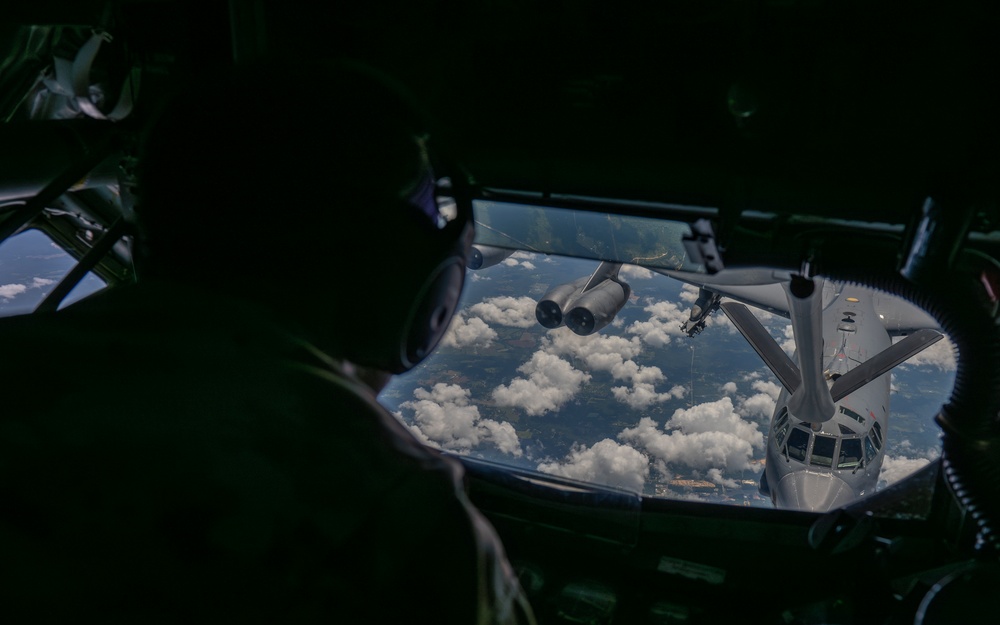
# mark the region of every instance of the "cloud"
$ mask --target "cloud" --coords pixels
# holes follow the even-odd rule
[[[539,464],[537,469],[542,472],[587,482],[602,484],[641,492],[650,472],[648,457],[634,448],[606,438],[590,447],[575,445],[563,461]]]
[[[500,406],[521,408],[529,415],[539,415],[551,411],[557,411],[577,394],[584,383],[591,379],[591,375],[575,369],[570,363],[555,355],[542,351],[536,351],[530,360],[519,367],[518,371],[528,377],[517,377],[508,385],[500,385],[492,391],[493,400]]]
[[[885,488],[914,473],[931,462],[931,460],[927,458],[894,457],[887,455],[884,458],[878,482],[878,488]]]
[[[10,284],[0,285],[0,299],[7,301],[25,292],[27,288],[24,284]]]
[[[783,329],[783,334],[784,340],[779,339],[779,343],[784,352],[789,356],[794,358],[794,356],[796,349],[793,327],[791,324],[786,324]]]
[[[680,299],[687,304],[694,304],[698,297],[700,292],[700,287],[685,283],[682,287],[680,294]]]
[[[504,453],[517,457],[522,455],[519,439],[511,424],[480,418],[478,407],[469,403],[470,392],[457,385],[438,383],[429,391],[421,387],[414,390],[415,400],[401,403],[400,408],[413,412],[412,423],[406,426],[424,443],[444,449],[467,453],[483,444],[491,444]]]
[[[582,337],[564,328],[550,331],[543,340],[543,348],[546,352],[582,361],[591,372],[601,371],[610,373],[615,380],[625,380],[631,384],[631,388],[621,386],[612,388],[612,393],[615,398],[635,409],[644,409],[655,403],[661,403],[673,398],[682,398],[686,392],[683,387],[675,386],[668,392],[656,392],[655,384],[667,380],[660,367],[639,365],[633,359],[642,352],[642,343],[637,337],[628,338],[601,334]]]
[[[768,417],[773,414],[776,406],[775,400],[765,393],[759,393],[747,398],[741,398],[739,405],[739,409],[743,414],[764,417]]]
[[[627,264],[623,264],[620,269],[619,275],[627,280],[632,279],[632,280],[651,279],[658,275],[644,267]]]
[[[441,345],[455,348],[478,347],[489,347],[498,337],[497,332],[491,328],[481,319],[477,317],[466,319],[463,314],[455,314],[446,333],[442,338]]]
[[[706,478],[713,483],[719,484],[728,488],[736,488],[740,485],[733,479],[725,478],[719,468],[711,468],[706,473]]]
[[[521,267],[527,270],[536,270],[536,265],[532,262],[536,256],[535,254],[523,251],[517,251],[500,263],[508,267]]]
[[[638,339],[602,334],[595,334],[588,336],[579,336],[567,328],[561,327],[547,333],[542,344],[548,352],[559,355],[565,355],[585,361],[588,367],[610,371],[615,367],[638,356],[642,351],[642,344]]]
[[[662,347],[670,343],[673,337],[687,336],[680,327],[690,318],[688,312],[680,309],[676,303],[665,301],[660,301],[645,306],[643,310],[651,314],[648,321],[637,321],[628,326],[627,332],[635,335],[646,344],[655,347]]]
[[[759,392],[767,395],[772,399],[776,401],[780,394],[782,387],[775,382],[762,380],[756,380],[752,382],[751,387]]]
[[[8,301],[30,289],[39,288],[54,284],[55,280],[39,277],[33,277],[29,283],[25,284],[19,284],[15,283],[0,285],[0,300]]]
[[[653,419],[646,417],[641,419],[637,427],[624,429],[619,435],[619,439],[637,446],[653,458],[669,463],[680,463],[697,470],[706,470],[714,468],[726,471],[737,471],[747,469],[758,471],[759,467],[750,463],[753,458],[754,449],[763,449],[763,436],[756,424],[745,420],[735,411],[731,398],[727,396],[719,400],[676,411],[661,430]]]
[[[652,383],[634,383],[631,388],[620,386],[611,388],[613,396],[619,401],[634,409],[640,410],[645,409],[656,403],[660,403],[672,399],[681,399],[686,395],[687,389],[679,385],[675,385],[668,392],[658,393]]]
[[[773,382],[759,379],[752,382],[751,387],[759,392],[749,397],[740,397],[738,411],[745,415],[751,415],[764,417],[768,417],[773,414],[776,406],[776,402],[781,390],[781,386]]]
[[[536,301],[529,297],[517,297],[504,296],[490,298],[469,307],[467,312],[488,322],[510,327],[525,328],[533,327],[537,323],[535,315]]]
[[[738,388],[735,382],[730,381],[721,386],[720,390],[722,393],[731,395],[736,394]]]

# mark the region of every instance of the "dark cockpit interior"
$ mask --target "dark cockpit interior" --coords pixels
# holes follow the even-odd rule
[[[161,98],[205,66],[225,66],[274,54],[359,58],[398,78],[417,95],[435,124],[435,143],[468,173],[480,244],[710,274],[726,269],[810,270],[893,294],[927,310],[958,348],[957,372],[951,394],[925,420],[940,432],[941,455],[908,478],[855,503],[826,514],[658,498],[464,456],[470,497],[496,527],[541,623],[760,623],[928,625],[989,620],[1000,575],[1000,329],[1000,135],[995,12],[983,2],[769,0],[529,2],[525,0],[319,3],[283,1],[87,0],[72,3],[38,0],[6,7],[0,17],[0,241],[35,228],[72,256],[76,264],[34,309],[55,311],[88,275],[111,288],[135,280],[129,245],[136,154]],[[829,470],[863,466],[884,443],[881,425],[863,433],[841,425],[841,438],[810,432],[785,418],[777,426],[787,456]],[[537,210],[587,237],[542,236],[529,226]],[[297,97],[304,116],[323,116],[324,105],[304,83]],[[669,240],[679,255],[655,258],[646,252]],[[623,228],[608,235],[607,214],[623,218]],[[626,231],[635,234],[634,243],[602,238]],[[864,420],[841,407],[840,421]],[[211,91],[201,94],[205,108],[214,105]]]

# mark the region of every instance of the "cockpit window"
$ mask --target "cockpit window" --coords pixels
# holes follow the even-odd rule
[[[787,408],[783,407],[778,417],[775,421],[774,428],[774,432],[776,447],[781,448],[784,442],[785,437],[790,427],[788,420],[788,415]]]
[[[840,405],[839,411],[840,413],[850,417],[862,425],[866,424],[865,423],[865,419],[858,413],[850,409]]]
[[[831,436],[817,435],[816,434],[810,459],[810,464],[822,467],[832,467],[833,461],[837,439]]]
[[[839,455],[836,469],[853,469],[858,467],[861,461],[861,456],[862,450],[861,439],[855,438],[846,438],[841,440]]]
[[[31,229],[6,239],[0,246],[0,316],[6,316],[31,313],[76,264],[75,260],[41,231]],[[62,302],[63,307],[103,288],[106,283],[90,271]]]
[[[421,441],[450,453],[561,479],[624,490],[652,498],[686,499],[772,508],[773,502],[758,488],[770,448],[778,458],[808,462],[814,433],[781,410],[782,386],[720,308],[713,311],[693,337],[684,331],[694,308],[717,304],[668,268],[704,277],[703,263],[694,261],[689,245],[694,223],[513,203],[477,200],[474,205],[478,257],[469,263],[461,305],[440,345],[424,362],[405,375],[394,377],[378,397]],[[888,477],[912,464],[907,456],[932,457],[926,450],[939,443],[933,428],[924,427],[950,389],[950,378],[925,365],[894,369],[894,387],[906,390],[893,398],[893,430],[881,432]],[[872,419],[845,404],[829,434],[855,439],[843,450],[820,441],[815,460],[826,467],[863,458],[860,435],[871,429]],[[789,336],[789,319],[756,308],[751,311],[773,337]],[[773,269],[741,268],[734,277],[764,284],[774,280]],[[577,318],[574,306],[588,283],[595,287],[588,297],[593,314]],[[779,284],[773,283],[778,304],[788,302]],[[942,391],[928,398],[924,392],[941,382]],[[892,446],[905,438],[913,445],[904,450]]]
[[[788,438],[787,449],[788,456],[796,460],[804,462],[806,457],[809,440],[810,436],[808,432],[803,429],[797,427],[793,428]]]
[[[864,440],[865,442],[865,462],[871,462],[875,456],[877,452],[877,450],[870,437],[866,436]]]
[[[883,442],[881,425],[877,421],[872,425],[871,436],[877,450],[881,448]]]
[[[528,250],[550,254],[566,254],[627,263],[641,263],[647,266],[690,272],[705,273],[705,266],[700,259],[690,257],[683,241],[692,236],[692,227],[687,223],[660,219],[577,210],[544,208],[518,203],[478,201],[474,203],[477,231],[477,242],[485,245]]]

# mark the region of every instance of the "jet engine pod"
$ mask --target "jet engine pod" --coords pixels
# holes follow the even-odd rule
[[[630,295],[630,286],[626,283],[609,279],[587,291],[574,302],[574,307],[567,313],[565,323],[575,333],[582,336],[586,336],[598,331],[607,326],[624,306]]]
[[[573,282],[559,285],[549,290],[536,304],[536,318],[542,326],[551,329],[559,327],[563,323],[564,311],[572,298],[586,285],[590,277],[583,277]]]
[[[472,246],[467,265],[469,269],[476,270],[490,267],[498,264],[513,254],[515,250],[476,244]]]

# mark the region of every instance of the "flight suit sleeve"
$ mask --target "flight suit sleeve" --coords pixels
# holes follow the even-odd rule
[[[376,517],[370,518],[365,531],[371,537],[361,542],[370,543],[380,542],[374,558],[370,560],[372,577],[383,586],[397,585],[393,595],[409,608],[399,613],[400,617],[413,616],[407,610],[431,608],[427,613],[436,615],[439,622],[474,623],[478,625],[535,625],[535,619],[497,533],[483,514],[468,500],[461,482],[461,466],[448,458],[434,458],[436,467],[409,476],[383,498]],[[398,580],[408,580],[405,588],[399,588]]]

